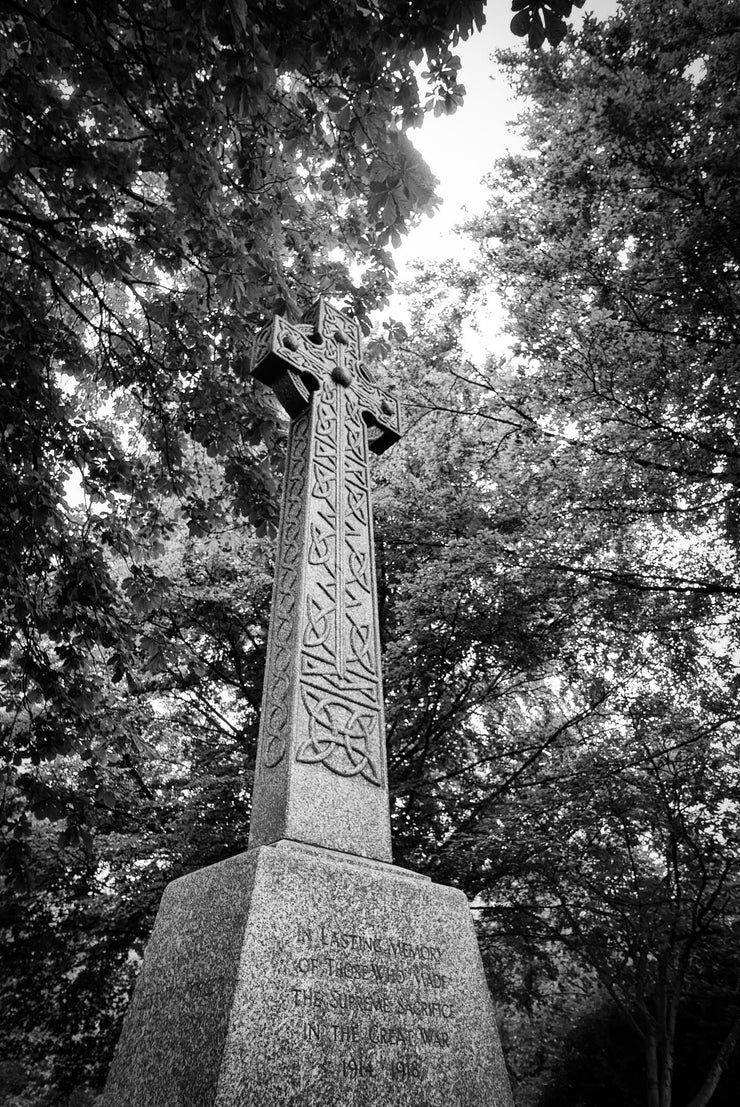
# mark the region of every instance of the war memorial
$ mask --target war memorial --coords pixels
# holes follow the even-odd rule
[[[247,852],[172,882],[162,901],[106,1087],[104,1107],[511,1107],[511,1094],[469,907],[464,893],[392,864],[368,452],[380,454],[401,435],[398,402],[377,385],[361,359],[360,326],[322,300],[295,325],[278,316],[255,338],[252,374],[271,388],[291,418],[249,839]]]

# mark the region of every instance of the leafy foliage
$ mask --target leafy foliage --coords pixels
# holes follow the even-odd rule
[[[663,10],[656,0],[637,0],[609,25],[591,20],[556,52],[514,54],[504,62],[533,105],[524,123],[533,152],[497,167],[489,211],[469,229],[481,251],[476,266],[420,270],[386,366],[407,412],[408,434],[376,467],[377,543],[396,860],[462,886],[474,898],[495,994],[503,1013],[521,1107],[566,1098],[574,1078],[567,1061],[607,1026],[625,1049],[602,1059],[627,1101],[644,1085],[650,1107],[724,1095],[738,1023],[738,618],[734,360],[737,342],[736,16],[721,0]],[[433,200],[432,183],[404,133],[425,110],[453,110],[462,94],[451,46],[481,20],[481,5],[226,5],[139,5],[5,5],[1,309],[7,334],[0,391],[3,418],[2,775],[4,1049],[23,1065],[0,1074],[17,1093],[29,1076],[41,1103],[99,1084],[158,900],[168,880],[245,848],[285,431],[269,399],[244,379],[252,333],[272,310],[292,312],[325,289],[362,317],[388,293],[393,239]],[[480,366],[469,363],[463,340],[471,315],[492,289],[509,311],[513,348]],[[424,62],[432,91],[422,105],[412,66]]]
[[[102,1076],[124,997],[162,887],[169,878],[244,848],[271,576],[272,545],[286,432],[269,398],[245,379],[253,334],[270,313],[296,313],[325,290],[363,318],[386,298],[394,270],[389,249],[435,200],[433,179],[405,133],[429,111],[454,111],[463,94],[454,45],[484,21],[482,0],[456,4],[244,3],[91,2],[3,4],[0,49],[0,314],[4,337],[0,383],[0,526],[1,787],[0,863],[6,881],[2,919],[11,1020],[1,1030],[10,1055],[39,1068],[33,1079],[62,1091]],[[48,954],[44,988],[39,984],[38,943]]]
[[[652,513],[687,533],[713,525],[733,537],[738,406],[727,376],[737,343],[737,174],[733,171],[735,134],[728,121],[737,117],[734,65],[738,29],[731,5],[680,6],[677,18],[658,4],[636,3],[627,16],[603,26],[587,21],[577,49],[541,60],[509,56],[507,67],[538,104],[524,124],[532,153],[505,165],[491,210],[476,231],[512,313],[520,344],[549,374],[526,379],[526,395],[512,394],[514,402],[550,405],[553,432],[600,472],[605,512],[610,503],[636,521]],[[673,587],[690,589],[708,570],[716,589],[733,588],[731,565],[722,562],[714,568],[696,566],[696,579],[663,579]]]
[[[132,726],[127,681],[151,686],[176,663],[178,635],[199,613],[164,615],[179,604],[176,586],[157,559],[180,536],[212,534],[235,516],[264,536],[273,532],[284,434],[269,399],[244,380],[253,334],[268,312],[295,311],[327,289],[363,316],[385,299],[394,268],[387,248],[434,202],[432,177],[404,133],[429,109],[453,111],[462,96],[451,46],[482,23],[482,2],[426,5],[422,11],[369,4],[169,4],[152,0],[144,4],[10,3],[3,9],[0,233],[3,370],[0,378],[3,626],[0,654],[6,691],[0,739],[7,780],[26,797],[6,827],[4,863],[11,878],[24,881],[28,815],[67,820],[64,843],[90,845],[87,828],[95,802],[109,807],[108,765],[140,761],[142,720]],[[29,769],[62,754],[82,757],[89,798],[72,808]],[[413,70],[425,60],[429,79],[426,105]],[[198,663],[189,655],[181,660],[197,685]]]
[[[565,21],[571,14],[574,6],[582,8],[586,0],[512,0],[511,10],[516,13],[511,22],[511,31],[518,36],[526,36],[529,48],[537,51],[546,41],[555,48],[563,41],[568,29]]]
[[[528,746],[502,743],[484,794],[455,826],[466,831],[469,870],[486,873],[491,935],[538,950],[558,941],[589,966],[641,1044],[647,1103],[667,1107],[684,1087],[693,1107],[701,1107],[728,1086],[723,1075],[740,1036],[735,939],[738,915],[737,670],[739,617],[736,582],[737,537],[734,519],[737,405],[727,374],[737,355],[738,275],[735,60],[738,41],[737,12],[725,4],[665,6],[638,0],[605,25],[588,20],[572,45],[551,55],[505,55],[502,61],[532,105],[522,121],[530,153],[504,161],[491,178],[491,208],[471,229],[482,250],[478,270],[457,283],[465,305],[491,284],[509,312],[512,355],[479,369],[465,364],[460,350],[432,338],[431,348],[449,350],[450,393],[443,406],[500,428],[485,477],[497,496],[504,491],[500,463],[514,444],[519,455],[517,565],[536,566],[554,591],[572,585],[564,637],[524,722]],[[676,1050],[695,1004],[720,1014],[693,1072],[681,1071]],[[545,742],[533,740],[550,698],[550,716],[562,719]]]

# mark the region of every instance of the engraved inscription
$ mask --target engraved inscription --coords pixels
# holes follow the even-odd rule
[[[432,1055],[451,1049],[456,1011],[451,978],[446,968],[444,952],[439,946],[408,941],[393,935],[339,931],[323,926],[313,929],[299,928],[293,964],[295,979],[290,988],[289,1005],[299,1018],[301,1039],[326,1046],[337,1043],[347,1047],[340,1055],[341,1077],[348,1080],[384,1075],[392,1081],[421,1080]]]

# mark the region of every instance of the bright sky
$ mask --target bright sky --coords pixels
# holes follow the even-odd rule
[[[433,218],[424,218],[421,225],[407,237],[394,254],[401,278],[407,262],[414,258],[436,259],[459,254],[459,237],[451,233],[467,212],[476,213],[484,207],[486,192],[480,182],[495,160],[509,149],[516,149],[517,135],[507,133],[507,126],[522,109],[490,60],[491,53],[500,48],[516,48],[525,41],[514,37],[509,26],[512,16],[509,0],[488,0],[486,7],[487,22],[481,34],[476,33],[466,42],[461,42],[456,50],[462,61],[461,81],[466,87],[465,103],[454,115],[436,118],[429,116],[421,128],[412,132],[410,136],[440,182],[438,191],[444,202]],[[604,20],[616,12],[616,0],[587,0],[583,13],[575,8],[569,21],[577,26],[587,10]]]

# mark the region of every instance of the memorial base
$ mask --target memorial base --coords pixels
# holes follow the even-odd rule
[[[109,1107],[511,1107],[509,1085],[468,904],[463,894],[392,866],[283,841],[248,852],[175,881],[166,889],[108,1080],[102,1104]]]

